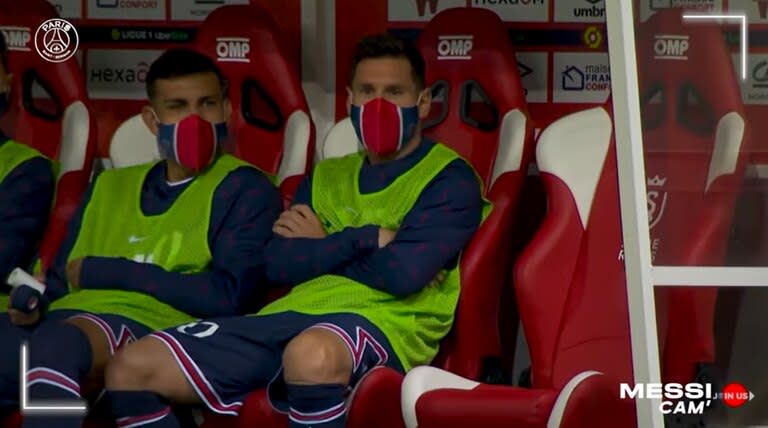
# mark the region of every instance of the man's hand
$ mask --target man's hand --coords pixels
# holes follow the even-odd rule
[[[447,276],[447,272],[443,270],[442,269],[428,285],[428,287],[438,287],[446,280]]]
[[[290,209],[283,212],[273,226],[273,232],[286,238],[312,238],[319,239],[328,236],[321,222],[310,207],[306,205],[300,204],[291,207]]]
[[[34,325],[38,323],[40,319],[40,311],[41,310],[37,309],[32,312],[28,314],[15,309],[8,308],[8,314],[10,319],[13,324],[17,326],[30,326]]]
[[[379,244],[379,248],[382,248],[389,244],[392,240],[393,241],[396,235],[396,231],[383,228],[379,228],[379,235],[378,240]]]
[[[71,287],[76,290],[80,288],[80,277],[83,259],[84,258],[79,258],[69,262],[66,267],[66,273],[67,279]]]
[[[41,312],[39,307],[40,303],[40,294],[35,290],[28,286],[22,286],[13,289],[8,304],[8,314],[11,321],[14,325],[21,326],[30,326],[35,324],[39,321]]]

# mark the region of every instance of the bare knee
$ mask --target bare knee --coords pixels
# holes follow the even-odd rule
[[[159,374],[160,365],[156,363],[157,353],[156,346],[161,344],[151,338],[147,338],[126,346],[114,355],[108,363],[105,375],[105,384],[108,389],[117,390],[153,390],[154,383]]]
[[[305,331],[290,341],[283,353],[283,361],[285,381],[289,383],[305,384],[338,383],[345,384],[349,382],[353,364],[350,352],[346,345],[339,336],[332,332],[321,328],[314,328]]]

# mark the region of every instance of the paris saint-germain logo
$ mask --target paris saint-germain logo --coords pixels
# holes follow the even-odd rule
[[[58,18],[54,18],[43,22],[38,28],[35,34],[34,41],[36,50],[42,58],[50,62],[57,63],[63,62],[74,56],[79,45],[79,36],[74,26],[66,20]]]

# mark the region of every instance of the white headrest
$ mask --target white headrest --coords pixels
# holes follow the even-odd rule
[[[60,168],[59,176],[69,171],[85,169],[85,159],[89,139],[90,127],[90,117],[87,109],[81,101],[75,101],[66,108],[63,115],[59,156],[60,164]]]
[[[115,168],[125,167],[157,161],[161,159],[158,149],[155,136],[146,125],[140,114],[132,117],[120,125],[113,136],[110,145],[110,160]]]
[[[357,137],[350,119],[347,117],[334,125],[322,143],[318,145],[318,159],[321,160],[332,158],[341,157],[349,154],[358,152],[360,150]]]
[[[310,119],[306,113],[302,111],[295,111],[289,117],[286,123],[283,144],[283,156],[278,173],[278,177],[280,184],[286,178],[291,176],[302,175],[305,173],[308,161],[308,149],[310,140],[311,128],[311,123]]]
[[[525,146],[526,128],[526,117],[524,113],[517,109],[506,113],[502,119],[496,158],[494,163],[493,174],[490,183],[486,184],[489,190],[497,178],[503,174],[503,173],[520,170]]]
[[[542,132],[537,143],[537,162],[540,171],[554,175],[563,181],[570,190],[576,204],[582,225],[586,228],[595,192],[609,147],[613,130],[611,116],[602,108],[598,107],[568,115],[553,123]]]
[[[705,191],[708,191],[710,186],[715,179],[722,175],[731,174],[735,172],[744,136],[745,125],[744,120],[737,112],[730,112],[722,117],[718,123],[713,151],[708,174],[707,185]]]

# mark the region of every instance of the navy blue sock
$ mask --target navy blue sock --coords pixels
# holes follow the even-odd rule
[[[31,333],[31,329],[17,327],[12,324],[7,313],[0,313],[0,341],[2,344],[2,352],[0,352],[0,419],[7,413],[14,411],[19,406],[19,364],[20,346],[23,341],[27,340]]]
[[[304,385],[287,384],[287,396],[290,407],[289,414],[289,427],[294,428],[344,428],[346,423],[346,411],[345,394],[347,389],[345,385],[339,384]]]
[[[61,322],[43,326],[32,335],[29,344],[29,363],[27,375],[28,383],[28,396],[31,405],[38,405],[43,402],[59,405],[82,404],[80,392],[80,381],[89,373],[92,362],[92,352],[90,342],[84,332],[72,324]],[[23,428],[80,428],[85,415],[72,414],[68,415],[46,416],[27,414],[24,419]]]
[[[147,391],[118,391],[108,390],[105,395],[105,399],[117,423],[117,428],[180,428],[179,422],[173,413],[167,401],[157,394]]]

